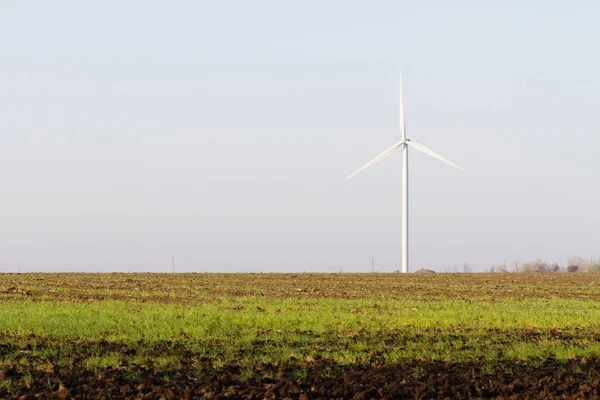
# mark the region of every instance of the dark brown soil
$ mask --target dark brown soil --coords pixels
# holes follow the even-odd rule
[[[405,360],[395,364],[382,365],[382,358],[375,356],[366,364],[341,365],[318,357],[304,360],[295,359],[279,364],[256,363],[244,369],[234,364],[216,368],[212,359],[189,350],[185,343],[159,342],[147,346],[144,342],[131,345],[106,341],[81,341],[65,339],[47,339],[30,335],[25,338],[7,335],[0,346],[0,358],[15,360],[0,364],[0,381],[11,383],[0,387],[0,398],[117,399],[191,399],[202,398],[265,399],[280,398],[303,399],[331,398],[346,399],[515,398],[569,399],[600,398],[600,358],[574,358],[568,361],[552,359],[521,361],[494,361],[476,360],[460,363],[418,360]],[[125,362],[117,368],[88,369],[83,362],[92,355],[113,352],[123,355]],[[165,356],[175,356],[177,363],[161,367],[151,361]],[[63,347],[72,349],[67,361],[59,354],[45,351]],[[142,352],[147,356],[148,363],[143,365],[128,361]],[[533,332],[525,335],[532,340],[537,340]]]
[[[107,369],[94,373],[88,370],[74,369],[58,369],[54,371],[32,371],[33,380],[29,388],[19,387],[12,393],[0,389],[0,397],[25,399],[42,398],[109,399],[194,399],[198,398],[271,399],[277,398],[306,399],[332,398],[345,399],[399,399],[462,398],[577,399],[600,398],[600,360],[572,360],[563,364],[549,359],[537,365],[498,362],[491,365],[473,362],[462,364],[411,361],[391,366],[334,365],[319,361],[308,362],[301,370],[298,365],[257,365],[251,378],[241,378],[242,371],[234,366],[214,371],[199,372],[190,359],[178,369],[157,374],[151,369],[125,370]],[[5,377],[18,377],[20,373],[15,368],[4,371]]]

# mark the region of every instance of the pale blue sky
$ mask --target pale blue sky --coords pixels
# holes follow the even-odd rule
[[[168,271],[173,254],[179,271],[368,271],[374,254],[378,271],[397,270],[400,262],[400,154],[392,156],[346,182],[345,177],[398,140],[398,73],[403,71],[408,136],[466,168],[462,173],[422,154],[411,152],[411,268],[442,269],[468,262],[479,270],[504,261],[541,259],[564,264],[570,256],[600,256],[598,241],[600,183],[599,152],[600,56],[596,49],[600,34],[600,3],[544,1],[472,2],[254,1],[153,1],[55,2],[5,1],[0,4],[0,267],[9,271]]]

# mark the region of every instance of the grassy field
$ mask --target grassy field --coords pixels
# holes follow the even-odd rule
[[[373,398],[537,397],[588,398],[600,395],[600,274],[152,274],[0,274],[0,398],[39,395],[60,398],[128,397],[137,398]]]

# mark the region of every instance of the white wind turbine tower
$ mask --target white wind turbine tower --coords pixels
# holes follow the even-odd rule
[[[411,147],[431,156],[461,170],[462,168],[422,145],[411,141],[406,137],[406,133],[404,115],[402,89],[402,77],[400,74],[400,103],[399,107],[400,115],[400,122],[401,140],[390,147],[349,176],[345,179],[348,179],[375,163],[381,160],[400,148],[402,151],[403,162],[402,179],[402,273],[408,273],[408,148]]]

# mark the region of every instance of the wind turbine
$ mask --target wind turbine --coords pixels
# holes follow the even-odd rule
[[[373,164],[383,159],[397,150],[401,149],[403,158],[402,181],[402,273],[408,273],[408,148],[411,147],[450,165],[461,170],[462,168],[422,145],[409,140],[406,136],[402,89],[402,77],[400,74],[400,105],[399,103],[401,140],[390,147],[349,176],[345,179],[349,179]]]

